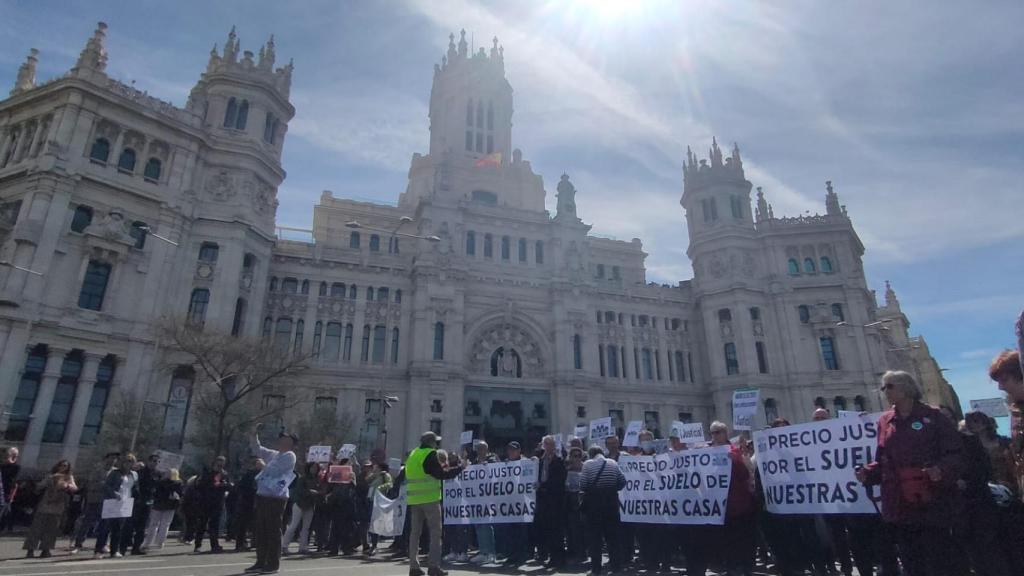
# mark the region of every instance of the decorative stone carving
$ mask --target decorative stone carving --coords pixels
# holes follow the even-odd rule
[[[89,225],[85,231],[86,233],[106,239],[126,244],[133,245],[135,241],[131,234],[123,215],[119,210],[112,210],[100,220]]]
[[[516,325],[503,322],[484,329],[471,348],[470,362],[475,373],[493,374],[491,362],[496,358],[498,362],[498,376],[510,377],[521,372],[524,376],[537,375],[544,365],[538,345],[528,333]],[[500,348],[500,353],[495,357]]]
[[[711,257],[707,266],[709,274],[715,279],[719,279],[725,276],[728,270],[726,264],[718,255]]]
[[[233,179],[227,171],[221,170],[209,177],[206,184],[205,191],[212,199],[223,202],[229,200],[235,196],[237,192]]]

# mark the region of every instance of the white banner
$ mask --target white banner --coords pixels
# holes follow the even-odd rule
[[[381,536],[392,537],[400,536],[403,531],[405,515],[407,508],[405,487],[403,486],[397,499],[391,500],[378,491],[375,491],[373,509],[368,531]]]
[[[753,434],[756,456],[768,512],[784,514],[825,514],[876,513],[876,508],[869,499],[866,489],[855,477],[855,468],[873,462],[877,446],[877,426],[880,414],[876,413],[856,418],[840,418],[757,431]]]
[[[733,411],[733,430],[752,430],[759,403],[759,389],[741,389],[734,391],[732,403]]]
[[[639,446],[639,435],[643,427],[643,421],[630,421],[627,425],[622,443],[622,447],[634,447]]]
[[[575,426],[573,434],[576,438],[585,439],[588,437],[588,425],[579,425]]]
[[[343,460],[352,458],[355,454],[357,449],[355,444],[343,444],[338,450],[337,456],[339,460]]]
[[[536,501],[535,484],[537,480],[537,464],[532,460],[523,459],[519,461],[472,465],[467,467],[457,478],[444,481],[444,523],[458,525],[477,524],[532,523]]]
[[[590,421],[589,429],[591,442],[595,442],[603,445],[605,438],[615,435],[615,431],[612,427],[612,421],[611,417],[606,417],[595,419]]]
[[[681,442],[692,445],[705,442],[705,438],[703,430],[703,425],[701,422],[691,423],[685,423],[673,420],[671,429],[674,436],[678,437]]]
[[[184,458],[183,455],[161,450],[156,450],[155,453],[159,458],[156,470],[160,472],[166,472],[173,468],[181,471]]]
[[[619,494],[621,521],[626,522],[661,524],[723,524],[732,469],[728,446],[715,447],[674,452],[652,456],[631,456],[624,454],[620,456],[619,465],[626,479],[626,486]]]
[[[994,418],[999,417],[1007,417],[1010,415],[1006,399],[1002,398],[992,398],[990,399],[982,399],[970,400],[970,406],[972,411],[980,411],[989,416]]]
[[[315,445],[309,447],[307,453],[306,462],[329,463],[331,459],[332,447],[328,445]]]

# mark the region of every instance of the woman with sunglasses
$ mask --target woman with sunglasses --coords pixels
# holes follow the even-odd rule
[[[921,391],[912,375],[902,371],[888,371],[882,377],[881,391],[891,408],[879,418],[875,461],[856,471],[858,480],[867,486],[881,485],[882,517],[895,536],[906,576],[954,576],[950,568],[956,565],[947,555],[948,551],[956,549],[951,540],[953,500],[956,496],[956,484],[963,472],[963,445],[954,423],[937,409],[923,403]]]

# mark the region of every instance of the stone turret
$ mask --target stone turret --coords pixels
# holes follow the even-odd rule
[[[93,35],[87,42],[74,66],[71,70],[71,75],[82,78],[103,80],[107,77],[105,72],[108,58],[104,43],[108,26],[103,22],[98,22],[97,27]]]
[[[218,53],[216,44],[211,51],[206,70],[190,94],[188,108],[195,109],[200,107],[205,103],[204,92],[211,78],[222,75],[250,83],[255,83],[269,88],[284,101],[289,101],[293,67],[293,61],[282,67],[274,68],[276,60],[276,49],[273,35],[259,50],[259,58],[255,61],[252,51],[242,51],[234,26],[230,31],[222,53]]]
[[[32,48],[24,63],[19,67],[14,87],[9,94],[12,96],[25,91],[30,90],[36,86],[36,69],[39,51],[34,48]]]

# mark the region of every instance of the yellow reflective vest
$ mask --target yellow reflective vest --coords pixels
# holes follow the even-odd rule
[[[442,495],[442,482],[427,473],[424,468],[424,462],[428,455],[436,450],[430,448],[421,447],[412,451],[405,464],[405,475],[407,486],[407,504],[412,505],[432,503],[441,501]]]

